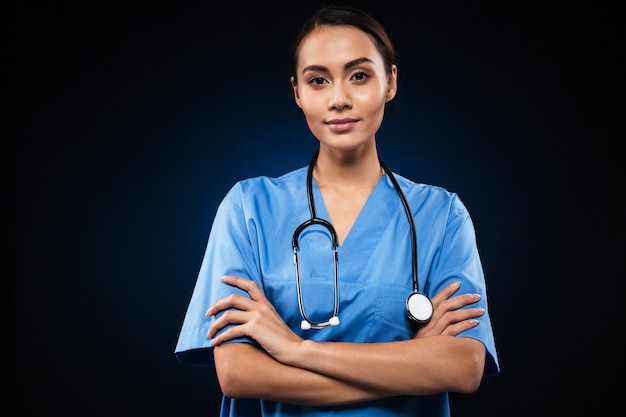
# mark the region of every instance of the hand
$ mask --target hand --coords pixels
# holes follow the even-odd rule
[[[417,338],[438,335],[446,335],[455,336],[464,331],[477,325],[479,321],[474,319],[481,316],[485,313],[483,308],[471,308],[463,309],[461,308],[473,304],[480,300],[480,294],[467,294],[451,297],[460,287],[460,282],[454,282],[443,289],[431,299],[434,309],[434,311],[430,321],[420,326],[414,337]]]
[[[254,281],[234,276],[223,276],[222,281],[227,284],[248,292],[249,298],[236,294],[232,294],[219,300],[207,310],[206,316],[212,316],[224,311],[222,315],[216,319],[207,334],[207,338],[213,338],[212,344],[215,346],[232,339],[245,336],[250,337],[258,343],[272,356],[281,362],[286,360],[286,355],[293,351],[294,344],[300,343],[302,339],[289,328],[278,314],[273,306],[267,299]],[[236,325],[216,335],[221,329],[232,324]]]

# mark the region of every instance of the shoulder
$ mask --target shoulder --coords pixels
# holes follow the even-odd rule
[[[244,205],[258,203],[259,201],[280,199],[291,195],[294,189],[305,188],[307,167],[302,167],[277,177],[265,176],[260,176],[243,179],[236,182],[227,193],[224,200],[233,204]]]
[[[444,187],[425,183],[417,182],[400,175],[394,174],[409,203],[414,212],[416,211],[429,212],[431,215],[435,213],[449,217],[453,217],[458,215],[467,216],[468,214],[467,210],[461,199],[457,193],[449,190]]]
[[[425,200],[431,202],[440,202],[445,204],[460,201],[459,196],[454,192],[450,191],[444,187],[415,181],[401,175],[393,173],[396,179],[401,188],[408,198],[411,197],[417,199]]]

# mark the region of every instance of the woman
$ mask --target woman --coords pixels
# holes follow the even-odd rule
[[[306,22],[296,40],[292,58],[292,83],[295,99],[320,147],[308,166],[276,178],[260,177],[238,182],[222,201],[215,218],[204,259],[176,349],[178,360],[195,364],[214,365],[223,394],[222,415],[327,415],[348,416],[449,415],[448,392],[471,393],[478,389],[482,378],[499,372],[486,299],[485,283],[470,216],[458,196],[441,188],[417,183],[393,174],[379,158],[375,139],[387,104],[396,95],[398,74],[393,46],[382,27],[367,14],[349,7],[324,7]],[[407,295],[417,293],[429,296],[419,310],[406,313]]]

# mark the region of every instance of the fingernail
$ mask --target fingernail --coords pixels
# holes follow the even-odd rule
[[[454,282],[451,284],[450,285],[451,288],[456,288],[460,286],[460,282],[458,281],[456,282]]]

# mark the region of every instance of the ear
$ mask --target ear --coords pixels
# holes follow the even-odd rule
[[[386,99],[386,103],[390,101],[395,97],[397,90],[398,71],[396,65],[392,65],[390,77],[389,75],[388,80],[388,87]]]
[[[294,76],[291,76],[290,78],[290,82],[292,86],[294,95],[294,98],[297,105],[301,108],[300,99],[298,92],[298,87],[296,82]]]

